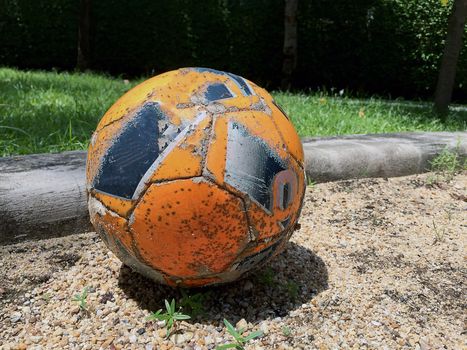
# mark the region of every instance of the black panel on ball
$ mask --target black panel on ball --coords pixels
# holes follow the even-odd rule
[[[94,180],[93,187],[97,190],[113,195],[129,199],[131,199],[136,188],[144,174],[154,162],[162,151],[159,146],[158,141],[160,136],[159,121],[163,120],[165,117],[157,103],[150,102],[143,105],[131,121],[124,126],[122,131],[107,151],[102,160],[100,170]]]

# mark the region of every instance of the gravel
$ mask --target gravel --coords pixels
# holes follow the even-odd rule
[[[456,175],[452,181],[433,181],[433,174],[387,179],[368,179],[322,184],[308,188],[301,220],[301,229],[294,234],[286,251],[265,268],[240,281],[224,286],[195,290],[188,293],[203,307],[200,314],[190,320],[178,322],[174,333],[167,340],[163,322],[145,320],[150,312],[163,308],[164,299],[180,301],[181,291],[152,283],[125,267],[106,248],[95,233],[90,233],[0,247],[0,349],[214,349],[217,345],[233,341],[222,323],[224,317],[237,326],[246,328],[245,334],[259,329],[264,332],[263,337],[248,342],[245,349],[326,349],[330,348],[419,349],[461,349],[467,347],[466,326],[466,295],[467,268],[465,262],[467,227],[467,173]],[[88,291],[85,312],[72,298],[86,287]]]

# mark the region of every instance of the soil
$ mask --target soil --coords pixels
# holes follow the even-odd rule
[[[301,220],[301,227],[293,236],[286,251],[265,267],[246,278],[228,285],[182,292],[153,283],[127,268],[108,250],[94,232],[60,238],[29,242],[0,247],[0,349],[213,349],[218,345],[234,341],[223,325],[224,317],[238,327],[246,327],[245,334],[260,329],[264,335],[247,343],[245,349],[334,349],[338,348],[405,349],[467,349],[466,305],[467,287],[466,245],[467,239],[467,173],[463,172],[449,181],[430,174],[388,179],[365,179],[316,185],[308,188]],[[177,322],[172,335],[167,339],[163,322],[146,320],[150,312],[164,307],[164,301],[174,298],[179,306],[183,296],[185,301],[181,311],[193,315],[192,319]],[[84,311],[72,298],[86,287],[88,292]]]

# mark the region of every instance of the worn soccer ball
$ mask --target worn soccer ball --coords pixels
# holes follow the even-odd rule
[[[304,158],[301,142],[293,126],[284,112],[264,89],[241,77],[230,73],[204,68],[185,68],[156,76],[140,84],[122,96],[104,115],[92,137],[88,152],[86,172],[89,210],[92,224],[108,247],[127,265],[151,279],[173,286],[196,287],[233,281],[254,268],[263,264],[282,251],[296,226],[303,201],[305,187]]]

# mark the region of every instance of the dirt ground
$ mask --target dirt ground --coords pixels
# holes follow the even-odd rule
[[[265,335],[247,343],[245,349],[336,349],[340,348],[403,349],[467,349],[466,305],[467,287],[466,245],[467,231],[467,173],[456,175],[452,181],[433,181],[433,174],[387,179],[370,179],[321,184],[308,188],[301,220],[301,229],[295,233],[286,251],[266,267],[247,278],[229,285],[190,292],[192,304],[184,303],[185,312],[200,311],[196,318],[178,323],[175,334],[166,340],[163,323],[145,320],[149,313],[163,307],[164,299],[181,301],[182,292],[152,283],[122,265],[94,233],[0,247],[0,349],[212,349],[232,340],[222,323],[223,318],[247,329],[245,334],[260,329]],[[84,288],[88,288],[87,311],[80,311],[77,303],[71,299]]]

